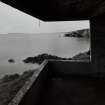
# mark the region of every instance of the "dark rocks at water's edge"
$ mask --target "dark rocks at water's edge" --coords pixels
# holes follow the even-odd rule
[[[24,71],[21,75],[17,73],[13,74],[9,74],[5,75],[4,76],[1,80],[4,82],[12,81],[21,77],[21,78],[25,78],[24,77],[32,75],[35,70],[26,70],[28,71]]]
[[[80,53],[71,58],[64,58],[53,55],[45,54],[40,54],[37,56],[33,57],[29,57],[23,60],[24,63],[36,63],[40,64],[45,60],[90,60],[90,51],[86,51],[88,52]]]
[[[45,53],[46,54],[40,54],[37,56],[33,57],[29,57],[23,60],[24,63],[36,63],[40,64],[45,60],[71,60],[71,58],[62,58],[54,55],[50,55]]]
[[[9,59],[8,62],[11,63],[15,63],[15,60],[13,59]]]
[[[80,53],[72,57],[73,60],[81,60],[86,61],[90,61],[90,51],[85,52],[81,53]]]
[[[74,37],[81,38],[85,37],[89,38],[90,36],[90,30],[88,29],[84,29],[80,30],[69,32],[64,35],[64,37]]]

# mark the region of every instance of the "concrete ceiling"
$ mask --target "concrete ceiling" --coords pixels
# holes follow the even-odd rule
[[[60,21],[73,20],[90,19],[102,14],[105,13],[105,1],[103,0],[0,0],[1,1],[12,6],[13,7],[18,9],[33,16],[45,21]]]

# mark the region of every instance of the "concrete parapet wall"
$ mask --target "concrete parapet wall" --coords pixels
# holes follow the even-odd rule
[[[92,66],[91,62],[84,62],[70,61],[49,61],[48,65],[49,65],[50,70],[54,73],[57,73],[65,75],[65,74],[69,75],[70,74],[82,74],[85,75],[83,74],[93,73],[96,71],[92,70]]]
[[[36,72],[32,75],[31,79],[30,77],[28,81],[26,81],[26,83],[24,85],[19,91],[13,99],[8,105],[19,105],[20,102],[23,97],[30,88],[35,81],[38,76],[43,69],[46,64],[47,64],[47,60],[46,60],[39,66],[37,74]]]

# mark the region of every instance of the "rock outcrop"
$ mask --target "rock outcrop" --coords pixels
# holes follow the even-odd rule
[[[46,60],[52,60],[50,59],[55,60],[70,60],[72,58],[64,58],[53,55],[51,55],[44,53],[46,54],[40,54],[37,56],[33,57],[29,57],[23,60],[24,63],[36,63],[41,64],[44,60],[48,59]]]
[[[36,63],[40,64],[45,60],[90,60],[90,51],[86,52],[78,54],[71,58],[64,58],[53,55],[45,54],[40,54],[37,56],[33,57],[29,57],[23,60],[24,63]]]
[[[84,29],[80,30],[69,32],[63,36],[68,37],[76,37],[80,38],[85,37],[89,38],[90,36],[90,30],[88,29]]]

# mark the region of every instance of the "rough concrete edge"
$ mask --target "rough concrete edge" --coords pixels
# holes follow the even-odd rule
[[[89,60],[56,60],[50,59],[47,61],[56,61],[60,62],[58,61],[67,62],[80,62],[87,63],[91,63],[91,61]]]
[[[22,98],[30,88],[40,73],[48,62],[47,60],[44,60],[42,64],[40,65],[38,69],[39,69],[38,73],[36,75],[36,71],[32,76],[33,77],[28,78],[30,79],[26,81],[24,85],[18,92],[16,95],[8,105],[18,105],[20,102]]]

